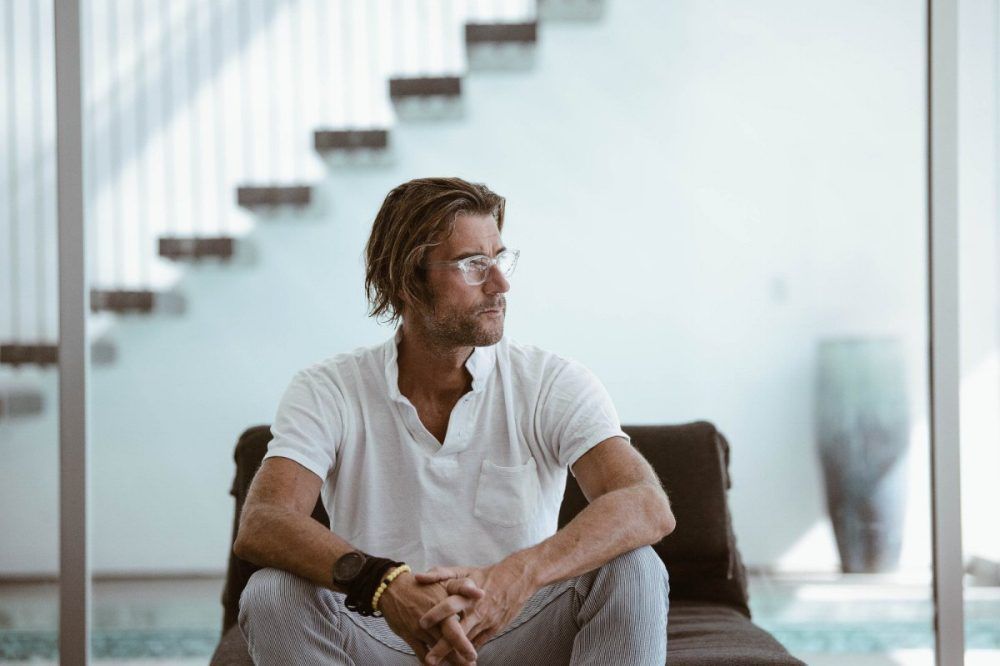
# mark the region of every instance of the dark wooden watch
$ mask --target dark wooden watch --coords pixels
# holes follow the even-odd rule
[[[332,577],[334,584],[345,590],[351,586],[355,581],[362,570],[367,560],[366,554],[357,551],[353,551],[345,554],[338,558],[333,566]]]

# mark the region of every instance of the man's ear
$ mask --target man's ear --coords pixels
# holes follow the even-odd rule
[[[427,309],[427,306],[412,297],[408,295],[400,294],[399,299],[401,306],[399,310],[400,318],[404,319],[417,313]]]
[[[428,280],[426,271],[418,279],[420,282],[426,302],[421,301],[414,295],[404,293],[400,293],[398,296],[402,306],[400,312],[401,317],[407,313],[414,314],[433,310],[434,296],[431,286]]]
[[[406,294],[401,293],[397,295],[400,305],[398,312],[401,318],[406,316],[406,314],[412,312],[415,306],[414,300]]]

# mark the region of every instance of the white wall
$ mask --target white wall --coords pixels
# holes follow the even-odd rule
[[[823,336],[890,333],[904,338],[910,348],[914,429],[913,468],[925,476],[926,361],[923,5],[912,2],[793,2],[611,0],[603,21],[544,25],[536,65],[529,71],[473,74],[465,83],[465,119],[400,125],[393,130],[395,164],[383,167],[326,169],[318,204],[305,213],[259,220],[251,236],[256,261],[189,270],[180,286],[190,306],[182,317],[128,318],[113,327],[120,360],[93,372],[94,561],[97,572],[221,570],[225,563],[231,518],[231,448],[243,427],[272,419],[278,398],[295,370],[328,355],[380,341],[390,333],[365,319],[360,255],[373,215],[387,190],[410,177],[452,174],[487,183],[509,198],[506,243],[523,251],[509,300],[509,334],[584,361],[606,382],[626,424],[712,419],[733,444],[733,510],[740,545],[748,564],[821,571],[836,566],[812,435],[814,349]],[[56,422],[52,408],[43,420],[1,424],[3,465],[0,469],[0,574],[48,573],[56,567]],[[903,562],[917,569],[929,563],[926,482],[916,475]]]

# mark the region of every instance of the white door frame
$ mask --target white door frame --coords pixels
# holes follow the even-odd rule
[[[960,376],[959,331],[958,135],[958,0],[928,0],[927,44],[928,64],[928,217],[930,425],[934,617],[936,663],[940,666],[964,664],[963,580],[961,505],[959,401]]]
[[[59,651],[61,664],[86,665],[90,659],[91,580],[88,529],[89,511],[88,344],[87,338],[88,278],[86,267],[83,175],[82,72],[81,57],[80,0],[54,0],[58,240],[59,328],[58,357],[59,379],[60,481],[59,499],[60,553]]]

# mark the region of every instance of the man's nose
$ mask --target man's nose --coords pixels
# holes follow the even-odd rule
[[[487,279],[484,283],[484,290],[488,293],[507,293],[510,289],[510,283],[498,266],[494,265],[490,267]]]

